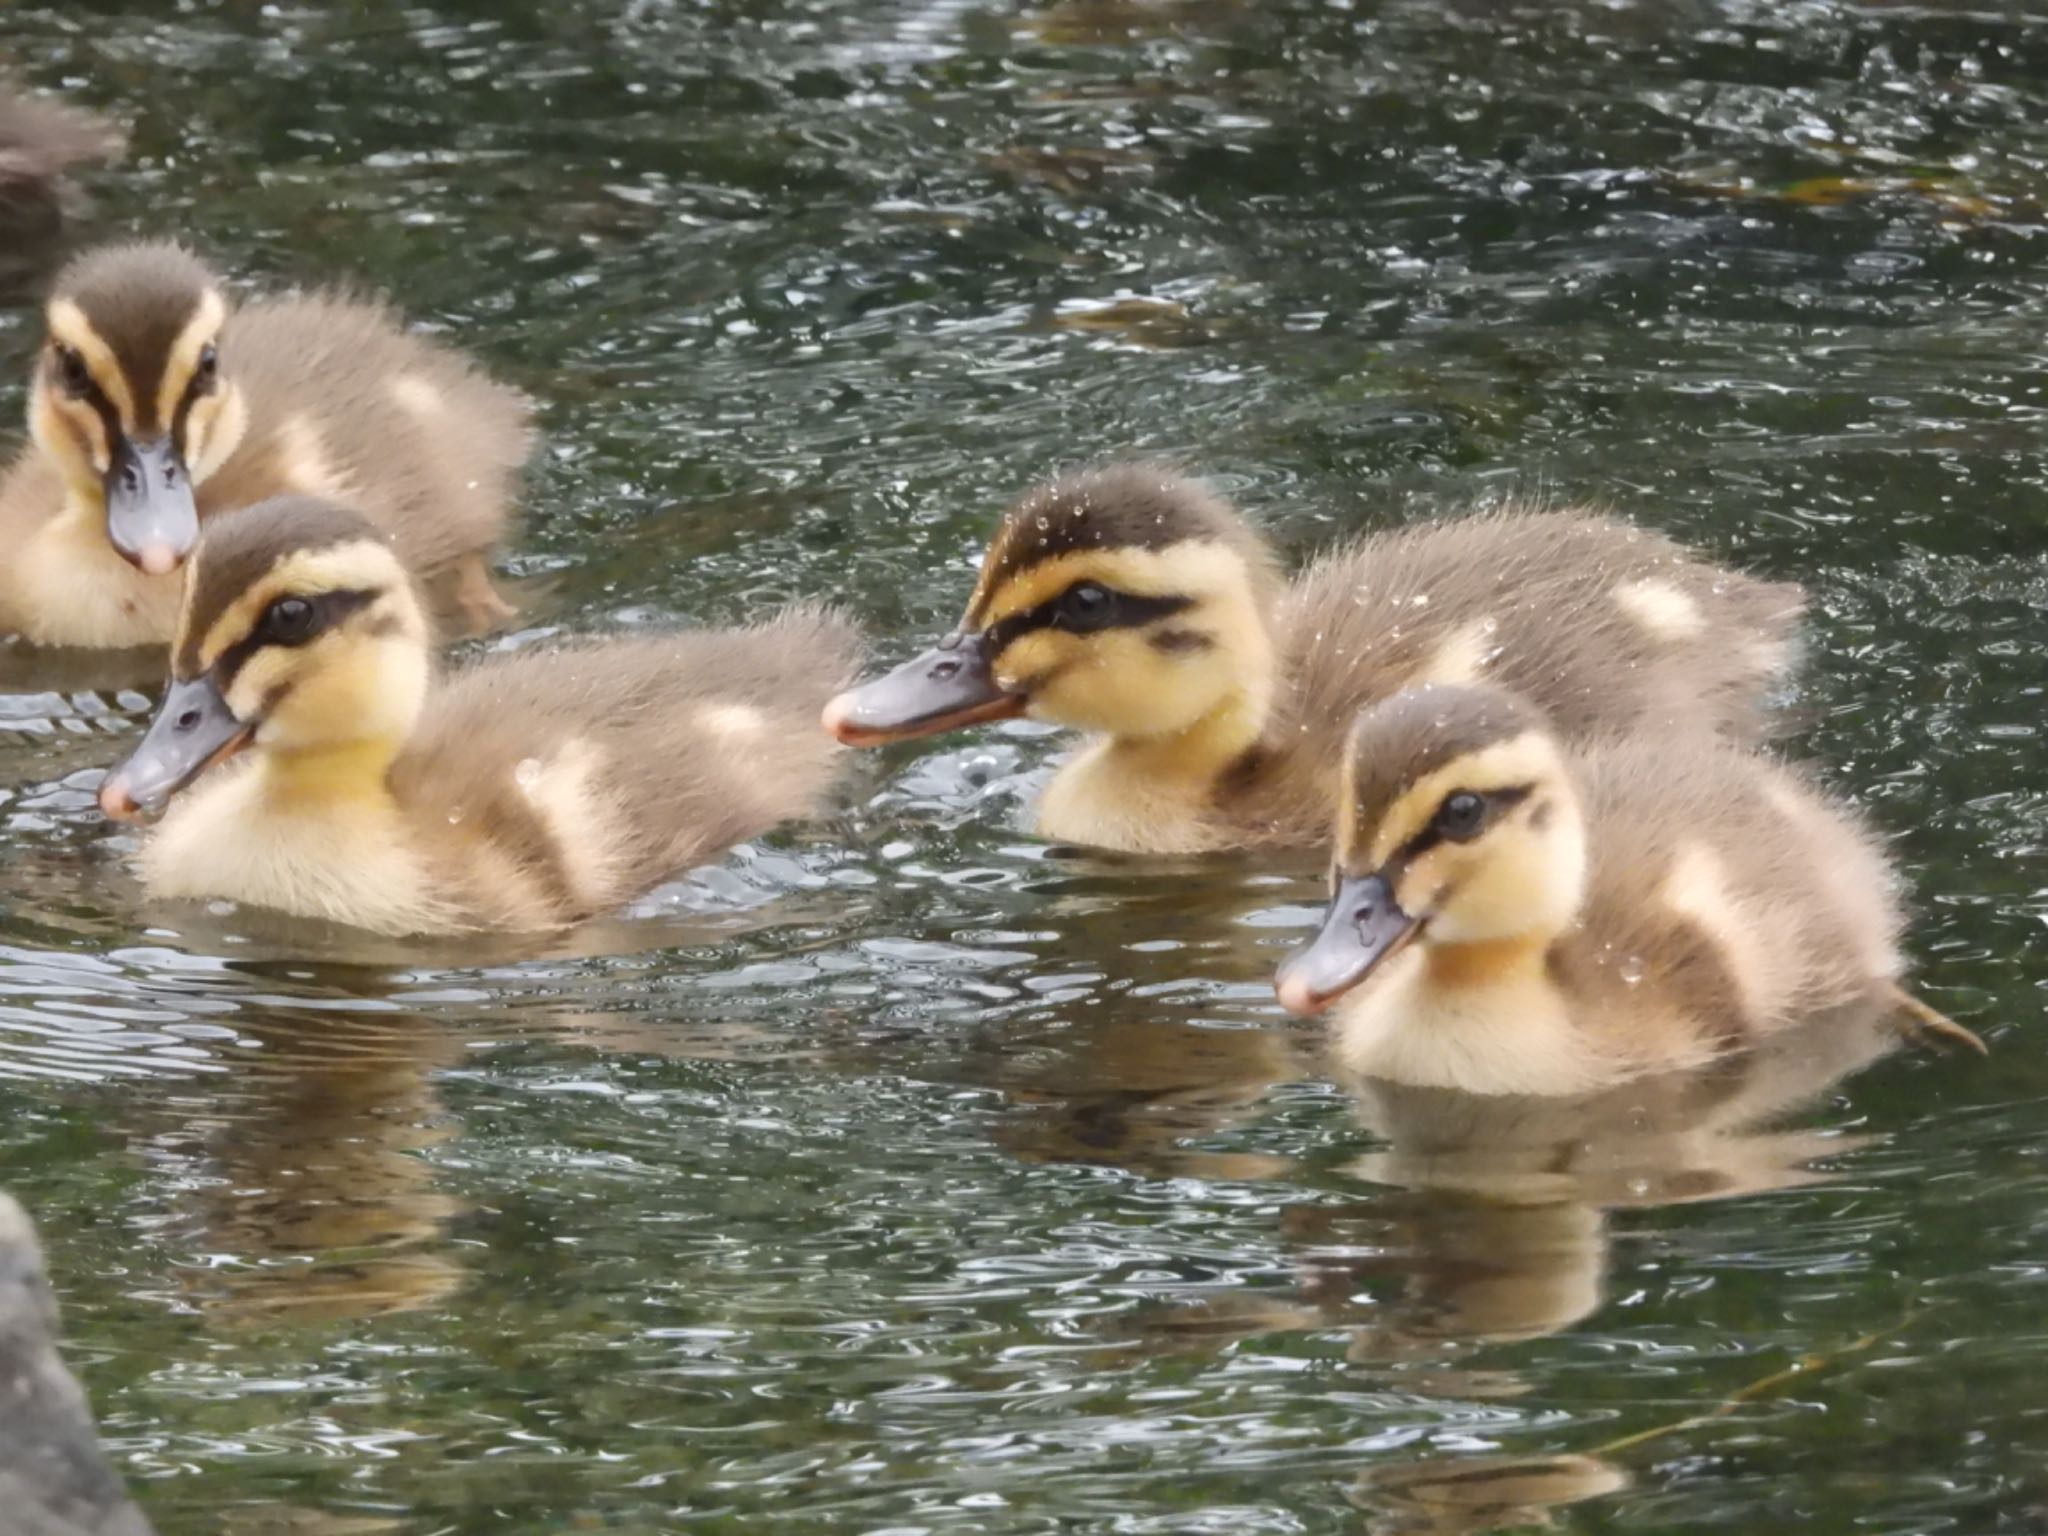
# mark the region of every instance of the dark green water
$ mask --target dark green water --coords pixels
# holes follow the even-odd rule
[[[842,595],[897,654],[955,612],[994,507],[1050,467],[1132,447],[1186,455],[1295,547],[1510,492],[1598,499],[1814,591],[1818,618],[1793,741],[1894,833],[1923,917],[1915,942],[1930,994],[1995,1040],[1989,1062],[1897,1054],[1851,1073],[1868,1043],[1833,1035],[1695,1090],[1550,1113],[1346,1094],[1271,1004],[1266,972],[1311,914],[1313,870],[1072,858],[1012,830],[1049,738],[1020,728],[873,762],[844,821],[739,853],[563,955],[456,964],[222,914],[146,910],[89,795],[142,698],[17,688],[0,698],[0,1177],[42,1222],[83,1376],[117,1457],[163,1532],[1323,1533],[1485,1530],[1991,1532],[2048,1524],[2048,1066],[2043,1063],[2048,525],[2048,23],[1935,6],[1697,3],[1354,5],[1292,0],[321,5],[0,3],[0,46],[26,75],[130,121],[132,158],[96,181],[99,232],[181,233],[250,278],[356,278],[457,337],[542,400],[548,436],[518,557],[541,625],[733,618],[801,592]],[[31,322],[0,316],[0,408],[17,411]]]

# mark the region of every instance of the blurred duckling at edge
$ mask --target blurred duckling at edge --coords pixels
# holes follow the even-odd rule
[[[69,177],[74,170],[115,157],[123,147],[123,135],[113,125],[88,111],[24,91],[0,74],[0,302],[14,303],[28,296],[61,256],[82,202]]]
[[[1797,586],[1757,580],[1706,562],[1663,536],[1588,511],[1505,510],[1378,533],[1329,553],[1288,583],[1270,546],[1213,490],[1164,466],[1139,461],[1062,476],[1029,492],[1001,520],[959,630],[928,653],[831,701],[823,725],[847,745],[871,746],[1019,715],[1080,729],[1096,737],[1062,764],[1036,810],[1036,831],[1049,838],[1135,852],[1168,853],[1324,843],[1345,731],[1363,706],[1420,683],[1498,682],[1527,692],[1571,739],[1602,731],[1698,724],[1742,742],[1763,734],[1765,688],[1794,660],[1803,595]]]
[[[107,649],[168,643],[176,626],[183,565],[207,518],[280,494],[301,493],[346,499],[389,535],[402,561],[426,581],[450,627],[472,632],[501,623],[512,611],[493,588],[487,560],[503,531],[518,472],[531,446],[527,402],[451,348],[404,330],[386,307],[333,293],[305,293],[232,304],[216,272],[178,244],[161,242],[107,247],[83,254],[60,271],[44,308],[46,336],[30,377],[30,442],[0,477],[0,543],[12,553],[0,572],[0,628],[41,645]]]
[[[195,554],[166,696],[141,745],[100,787],[102,810],[122,820],[169,807],[139,856],[144,885],[156,897],[226,898],[393,935],[558,928],[615,907],[741,840],[822,808],[841,754],[814,729],[818,708],[858,670],[860,639],[850,623],[818,607],[794,607],[755,627],[580,640],[490,658],[433,681],[429,631],[413,585],[390,540],[357,512],[319,499],[284,497],[210,521]]]
[[[1366,710],[1351,733],[1337,804],[1332,898],[1319,936],[1282,965],[1275,986],[1289,1011],[1306,1015],[1336,1007],[1334,1051],[1342,1068],[1367,1077],[1481,1093],[1580,1094],[1648,1072],[1685,1070],[1831,1009],[1891,1008],[1903,1023],[1984,1049],[1976,1038],[1901,989],[1903,920],[1892,869],[1867,829],[1793,770],[1696,732],[1689,736],[1619,737],[1572,749],[1531,702],[1493,686],[1424,686]]]

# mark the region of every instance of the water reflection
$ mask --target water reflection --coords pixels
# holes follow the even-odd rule
[[[1536,1387],[1517,1370],[1486,1363],[1497,1347],[1557,1334],[1591,1318],[1604,1304],[1617,1211],[1760,1196],[1827,1181],[1823,1162],[1857,1150],[1861,1139],[1797,1124],[1800,1114],[1897,1044],[1897,1030],[1884,1015],[1862,1011],[1818,1019],[1705,1071],[1651,1078],[1581,1099],[1473,1095],[1358,1078],[1345,1082],[1361,1124],[1381,1145],[1341,1170],[1370,1192],[1288,1205],[1278,1220],[1296,1272],[1291,1294],[1246,1290],[1120,1320],[1117,1330],[1143,1351],[1208,1352],[1267,1333],[1348,1331],[1347,1362],[1412,1394],[1469,1401],[1512,1400]],[[1286,1158],[1207,1152],[1179,1145],[1245,1117],[1264,1092],[1308,1060],[1299,1042],[1268,1033],[1128,1029],[1045,1072],[1046,1079],[1084,1081],[1089,1089],[1055,1096],[1026,1072],[1004,1079],[1015,1109],[1001,1139],[1025,1156],[1109,1162],[1155,1177],[1251,1180],[1304,1177],[1307,1171]],[[1544,1521],[1544,1510],[1627,1487],[1627,1469],[1597,1455],[1477,1456],[1385,1461],[1361,1475],[1353,1497],[1376,1514],[1370,1529],[1391,1533],[1486,1531]]]
[[[1492,1531],[1558,1528],[1560,1511],[1570,1505],[1621,1492],[1632,1484],[1627,1472],[1610,1461],[1595,1456],[1561,1455],[1557,1456],[1478,1456],[1387,1465],[1362,1475],[1350,1493],[1352,1501],[1370,1513],[1365,1528],[1373,1536],[1473,1536]]]
[[[414,1309],[439,1303],[461,1284],[464,1272],[447,1233],[463,1206],[439,1188],[428,1152],[455,1137],[458,1127],[436,1088],[434,1074],[462,1058],[461,1033],[424,1015],[393,1011],[316,1011],[283,1007],[239,1013],[231,1087],[210,1082],[204,1092],[166,1094],[154,1113],[123,1116],[132,1151],[150,1170],[163,1210],[151,1224],[151,1239],[184,1256],[171,1272],[178,1305],[195,1306],[224,1322],[275,1327]]]
[[[84,1375],[165,1536],[200,1536],[260,1497],[420,1531],[707,1521],[804,1530],[1350,1531],[1367,1518],[1455,1528],[1478,1507],[1659,1529],[1886,1523],[1990,1529],[2035,1517],[2043,1483],[2013,1427],[2040,1406],[2045,1067],[2023,1044],[2042,980],[2043,453],[2048,26],[1978,7],[1609,0],[1262,0],[768,0],[740,5],[33,0],[0,11],[31,83],[133,124],[134,154],[94,179],[95,234],[184,231],[252,280],[358,282],[471,347],[542,400],[547,436],[517,557],[539,623],[728,622],[802,593],[840,597],[898,654],[955,617],[995,508],[1041,470],[1131,450],[1186,454],[1296,552],[1492,495],[1593,498],[1816,594],[1796,745],[1897,836],[1923,904],[1922,957],[1951,1013],[2012,1022],[1990,1063],[1895,1059],[1856,1079],[1847,1109],[1736,1125],[1757,1085],[1688,1099],[1697,1144],[1498,1154],[1444,1111],[1374,1103],[1403,1138],[1372,1142],[1271,1007],[1271,960],[1316,915],[1320,871],[1067,859],[1012,830],[1053,741],[1023,729],[882,756],[846,823],[748,853],[651,901],[580,954],[360,953],[346,938],[139,902],[89,792],[147,700],[121,676],[0,673],[0,1154],[46,1228]],[[1815,1383],[1734,1461],[1672,1436],[1670,1460],[1614,1453],[1635,1490],[1571,1511],[1561,1488],[1611,1436],[1680,1419],[1802,1352],[1944,1295],[1959,1301],[1867,1383]],[[34,315],[0,311],[0,411],[19,421]],[[1875,1131],[1836,1184],[1813,1179],[1800,1125]],[[306,958],[382,965],[347,983]],[[415,1262],[461,1288],[406,1287]]]

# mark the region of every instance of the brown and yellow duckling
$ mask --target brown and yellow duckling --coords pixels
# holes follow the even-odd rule
[[[1337,1005],[1335,1050],[1343,1067],[1362,1076],[1481,1093],[1559,1094],[1589,1092],[1646,1072],[1684,1070],[1821,1014],[1868,1004],[1983,1047],[1900,989],[1902,916],[1892,870],[1869,831],[1794,771],[1700,733],[1615,738],[1572,749],[1534,705],[1496,686],[1430,686],[1407,690],[1363,713],[1351,735],[1337,804],[1332,898],[1320,936],[1282,965],[1276,988],[1289,1010],[1307,1015]]]
[[[1323,842],[1345,732],[1361,707],[1422,682],[1497,681],[1534,697],[1568,735],[1690,722],[1744,741],[1761,734],[1763,688],[1792,659],[1803,596],[1796,586],[1763,582],[1705,562],[1664,537],[1585,511],[1507,511],[1370,536],[1321,559],[1288,583],[1269,545],[1210,489],[1158,465],[1133,463],[1065,476],[1031,491],[1003,517],[959,630],[931,651],[831,701],[823,724],[844,743],[867,746],[1019,714],[1080,729],[1096,738],[1062,765],[1037,808],[1037,829],[1047,837],[1132,851],[1175,852]]]
[[[756,628],[567,642],[551,649],[493,657],[435,682],[427,621],[393,540],[351,509],[312,498],[281,498],[210,520],[195,554],[173,654],[171,686],[140,747],[101,787],[101,808],[122,820],[169,807],[140,854],[143,880],[152,896],[224,898],[393,934],[552,929],[612,908],[741,840],[818,809],[832,783],[838,751],[814,730],[817,709],[858,669],[859,637],[848,623],[816,608],[795,608]]]
[[[121,148],[122,136],[112,125],[87,111],[21,92],[4,78],[0,78],[0,296],[13,301],[43,278],[61,253],[78,200],[67,179],[73,169],[112,157]]]
[[[387,308],[331,293],[301,294],[233,304],[207,265],[174,243],[148,243],[90,251],[60,272],[45,308],[46,339],[34,371],[29,418],[34,441],[0,479],[0,540],[11,554],[0,574],[0,627],[41,644],[107,648],[168,642],[176,625],[182,565],[207,517],[280,494],[345,497],[391,537],[393,548],[462,629],[484,628],[510,615],[487,571],[530,440],[527,403],[454,350],[403,330]]]

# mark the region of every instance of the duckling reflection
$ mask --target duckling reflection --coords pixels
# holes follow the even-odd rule
[[[1309,1058],[1297,1035],[1274,1028],[1217,1028],[1176,1020],[1135,1021],[1124,1017],[1097,1028],[1058,1027],[1044,1034],[1006,1029],[983,1047],[995,1060],[979,1054],[967,1064],[974,1079],[1001,1081],[1011,1107],[994,1134],[1000,1145],[1027,1162],[1108,1164],[1151,1176],[1250,1181],[1284,1176],[1287,1161],[1269,1154],[1201,1150],[1188,1144],[1255,1117],[1271,1087],[1303,1076]]]
[[[484,1045],[539,1039],[581,1052],[694,1060],[800,1060],[825,1072],[849,1069],[838,1045],[828,1039],[793,1050],[787,1031],[720,1017],[660,1020],[581,1006],[577,981],[544,969],[527,983],[553,1006],[538,1007],[516,978],[502,977],[472,1010],[445,1001],[428,1012],[389,1002],[406,978],[382,967],[295,960],[239,962],[227,972],[255,982],[241,1009],[206,1016],[231,1026],[237,1039],[214,1058],[219,1070],[133,1110],[122,1128],[163,1190],[155,1240],[189,1257],[175,1273],[175,1300],[229,1326],[296,1326],[440,1307],[469,1279],[456,1234],[471,1217],[468,1204],[444,1185],[434,1154],[462,1136],[461,1117],[442,1095],[443,1077]]]
[[[1403,1388],[1466,1397],[1514,1395],[1525,1385],[1509,1372],[1460,1369],[1462,1359],[1486,1346],[1553,1335],[1593,1315],[1603,1303],[1610,1250],[1608,1211],[1746,1196],[1819,1182],[1829,1176],[1815,1164],[1858,1146],[1856,1139],[1792,1122],[1837,1082],[1885,1054],[1898,1038],[1880,1008],[1815,1018],[1755,1049],[1691,1073],[1648,1078],[1579,1098],[1470,1094],[1359,1077],[1341,1078],[1364,1124],[1386,1144],[1346,1170],[1381,1188],[1351,1202],[1297,1205],[1282,1220],[1286,1239],[1302,1249],[1296,1294],[1274,1299],[1254,1296],[1150,1315],[1137,1323],[1138,1336],[1153,1348],[1205,1347],[1274,1330],[1354,1329],[1347,1357],[1360,1366],[1401,1371]]]
[[[183,1097],[178,1125],[144,1133],[144,1153],[174,1193],[164,1241],[205,1258],[176,1271],[183,1299],[222,1320],[246,1324],[365,1317],[432,1306],[461,1285],[464,1274],[447,1235],[464,1206],[440,1187],[425,1153],[454,1135],[455,1121],[439,1095],[435,1074],[458,1060],[464,1048],[459,1034],[411,1012],[290,1009],[235,1018],[247,1051],[238,1052],[230,1088]]]
[[[1352,1501],[1373,1513],[1365,1529],[1373,1536],[1451,1536],[1510,1529],[1552,1529],[1555,1509],[1622,1491],[1630,1485],[1628,1474],[1607,1459],[1580,1455],[1549,1456],[1479,1456],[1401,1463],[1374,1469],[1358,1478]]]

